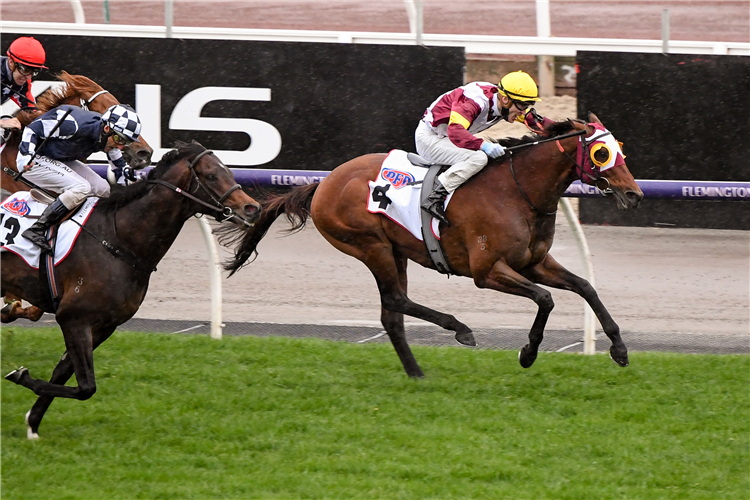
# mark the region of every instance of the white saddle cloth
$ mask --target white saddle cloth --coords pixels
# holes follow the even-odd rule
[[[368,182],[370,189],[367,210],[372,213],[381,213],[408,230],[419,240],[423,240],[422,232],[420,195],[422,184],[409,185],[423,180],[428,169],[412,165],[407,158],[407,152],[399,150],[392,150],[383,163],[376,180]],[[436,238],[440,240],[439,223],[437,219],[431,218],[431,229]],[[444,207],[447,207],[453,193],[446,198]]]
[[[41,252],[38,247],[24,238],[21,234],[34,223],[47,207],[31,198],[30,191],[21,191],[13,194],[3,201],[0,207],[0,241],[2,245],[0,251],[4,252],[8,251],[17,254],[32,268],[38,269]],[[80,233],[81,227],[71,220],[77,221],[81,226],[85,223],[99,199],[91,197],[87,199],[72,218],[62,223],[58,231],[58,235],[54,253],[54,265],[56,266],[65,259],[70,252],[76,239]]]

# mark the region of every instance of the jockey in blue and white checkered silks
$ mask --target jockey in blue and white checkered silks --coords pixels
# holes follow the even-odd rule
[[[17,167],[26,179],[41,187],[61,194],[45,211],[37,222],[22,235],[46,251],[51,250],[46,238],[46,233],[50,226],[58,222],[70,211],[78,207],[88,196],[107,197],[110,191],[109,184],[82,161],[95,152],[104,151],[114,171],[121,175],[128,167],[122,156],[122,149],[129,143],[138,139],[141,131],[141,122],[135,111],[127,105],[118,104],[111,107],[102,115],[73,106],[63,105],[53,109],[40,116],[24,129],[17,159]]]

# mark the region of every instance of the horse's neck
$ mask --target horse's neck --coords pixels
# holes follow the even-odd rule
[[[574,165],[566,153],[575,159],[575,143],[571,146],[570,141],[575,139],[567,139],[563,145],[566,152],[560,152],[556,140],[540,145],[536,152],[530,151],[523,161],[514,160],[514,171],[519,184],[527,195],[534,201],[536,206],[541,209],[547,208],[553,211],[566,190],[573,181]],[[536,158],[551,158],[547,162],[534,159]]]
[[[143,260],[154,267],[166,254],[178,236],[184,224],[195,212],[191,210],[188,199],[161,185],[154,185],[146,195],[120,208],[115,214],[117,237],[121,243]]]

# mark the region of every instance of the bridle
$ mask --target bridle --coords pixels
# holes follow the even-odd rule
[[[109,93],[109,91],[103,89],[103,90],[99,91],[95,93],[85,101],[83,98],[80,98],[80,107],[85,110],[90,111],[89,107],[88,107],[98,96]]]
[[[216,213],[214,216],[219,223],[228,220],[238,220],[243,224],[252,228],[253,224],[236,215],[232,208],[224,205],[223,202],[235,191],[242,187],[237,183],[230,187],[224,194],[219,196],[215,191],[207,186],[201,181],[196,172],[194,167],[204,155],[214,155],[213,151],[206,149],[196,155],[194,159],[188,164],[188,168],[191,173],[191,179],[186,191],[159,178],[145,181],[150,184],[156,184],[164,186],[181,195],[186,197],[199,204],[210,209]],[[209,196],[213,203],[208,203],[196,197],[190,193],[194,180],[197,184],[196,190],[202,188]]]
[[[600,139],[604,135],[612,135],[608,130],[605,134],[592,135],[590,140],[582,136],[588,132],[584,129],[559,136],[510,147],[504,149],[509,153],[510,167],[511,173],[519,191],[535,213],[539,215],[548,216],[555,215],[558,211],[546,212],[536,207],[523,190],[518,182],[513,165],[513,152],[523,148],[533,146],[552,141],[555,141],[559,150],[563,153],[573,162],[576,167],[576,172],[580,181],[589,184],[584,180],[584,176],[593,181],[593,185],[599,189],[605,195],[613,193],[608,180],[601,175],[600,168],[592,162],[589,156],[590,142]],[[577,150],[580,154],[580,163],[567,153],[559,141],[563,139],[578,136],[579,145]],[[586,170],[586,160],[588,160],[589,168],[593,175],[589,174]],[[599,182],[602,181],[606,184],[600,187]]]
[[[611,135],[611,132],[607,131],[599,135],[594,134],[589,138],[583,137],[579,137],[579,146],[577,149],[577,159],[575,159],[567,153],[559,142],[559,137],[556,142],[560,151],[564,153],[575,165],[579,180],[583,183],[589,184],[584,178],[584,176],[591,180],[593,185],[605,195],[613,194],[609,180],[601,175],[600,167],[591,160],[590,153],[590,143],[600,140],[602,136]],[[590,175],[586,170],[587,166],[591,172]],[[605,183],[600,187],[601,181]],[[577,160],[580,159],[580,164]]]

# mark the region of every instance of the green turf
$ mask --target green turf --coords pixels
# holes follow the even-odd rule
[[[516,352],[426,347],[413,347],[427,378],[420,380],[407,379],[390,344],[358,345],[329,341],[243,337],[215,341],[203,336],[117,333],[95,353],[98,391],[90,401],[56,400],[43,420],[38,441],[27,441],[23,416],[35,400],[32,392],[2,379],[2,495],[3,499],[344,498],[611,499],[747,499],[750,495],[750,356],[632,353],[630,368],[619,368],[604,355],[541,354],[532,369],[520,368]],[[64,347],[59,329],[2,329],[2,374],[24,364],[35,378],[48,378]]]

